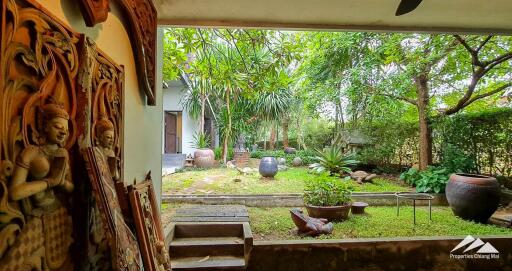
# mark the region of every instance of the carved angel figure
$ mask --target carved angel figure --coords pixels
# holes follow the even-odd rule
[[[69,254],[69,248],[73,241],[72,236],[72,221],[65,205],[57,195],[61,193],[70,193],[74,188],[71,178],[68,152],[64,147],[69,134],[68,126],[69,116],[62,106],[51,103],[41,107],[42,126],[39,131],[42,137],[39,145],[28,145],[18,156],[9,186],[9,195],[11,200],[18,202],[25,217],[26,222],[22,230],[0,263],[2,270],[72,270]]]
[[[114,126],[112,122],[106,117],[102,117],[96,124],[96,147],[100,150],[103,155],[103,157],[109,166],[109,170],[114,181],[118,181],[120,177],[118,166],[118,160],[114,151],[115,133]]]

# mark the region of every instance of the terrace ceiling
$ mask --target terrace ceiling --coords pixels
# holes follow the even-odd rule
[[[154,0],[158,13],[158,25],[181,26],[250,27],[273,28],[302,29],[336,29],[345,30],[396,31],[460,32],[475,33],[491,33],[512,34],[512,1],[508,0],[424,0],[417,9],[410,13],[396,17],[395,12],[401,0],[324,0],[320,1],[304,0]]]

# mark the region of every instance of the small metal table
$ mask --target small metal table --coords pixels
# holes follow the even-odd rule
[[[414,224],[416,224],[416,201],[428,201],[429,211],[429,217],[432,222],[432,206],[431,202],[434,197],[434,196],[426,194],[421,193],[407,192],[397,192],[395,193],[397,205],[397,216],[399,216],[400,204],[399,206],[400,199],[413,200],[413,204]]]

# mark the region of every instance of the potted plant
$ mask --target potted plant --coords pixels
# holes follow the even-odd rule
[[[198,149],[194,153],[194,164],[198,167],[205,168],[212,167],[215,162],[215,155],[213,150],[209,149],[210,143],[210,138],[204,133],[195,133],[194,138],[193,146]]]
[[[304,190],[303,199],[309,216],[316,218],[324,218],[330,220],[343,220],[347,219],[351,206],[351,195],[352,187],[347,183],[337,178],[332,177],[325,173],[314,176],[310,179],[306,181],[306,185]]]

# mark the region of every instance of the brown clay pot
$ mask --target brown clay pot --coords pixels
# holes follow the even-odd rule
[[[215,156],[214,152],[210,149],[199,149],[194,152],[194,163],[197,167],[204,168],[208,168],[213,166],[215,162]]]
[[[455,215],[467,220],[471,220],[482,223],[486,223],[490,217],[496,210],[500,201],[500,188],[499,184],[495,178],[487,176],[474,174],[452,174],[446,187],[446,197]]]
[[[336,206],[318,206],[306,205],[306,208],[309,216],[315,218],[324,218],[330,221],[334,221],[338,220],[338,221],[347,219],[351,208],[351,204],[346,204],[348,205]]]

